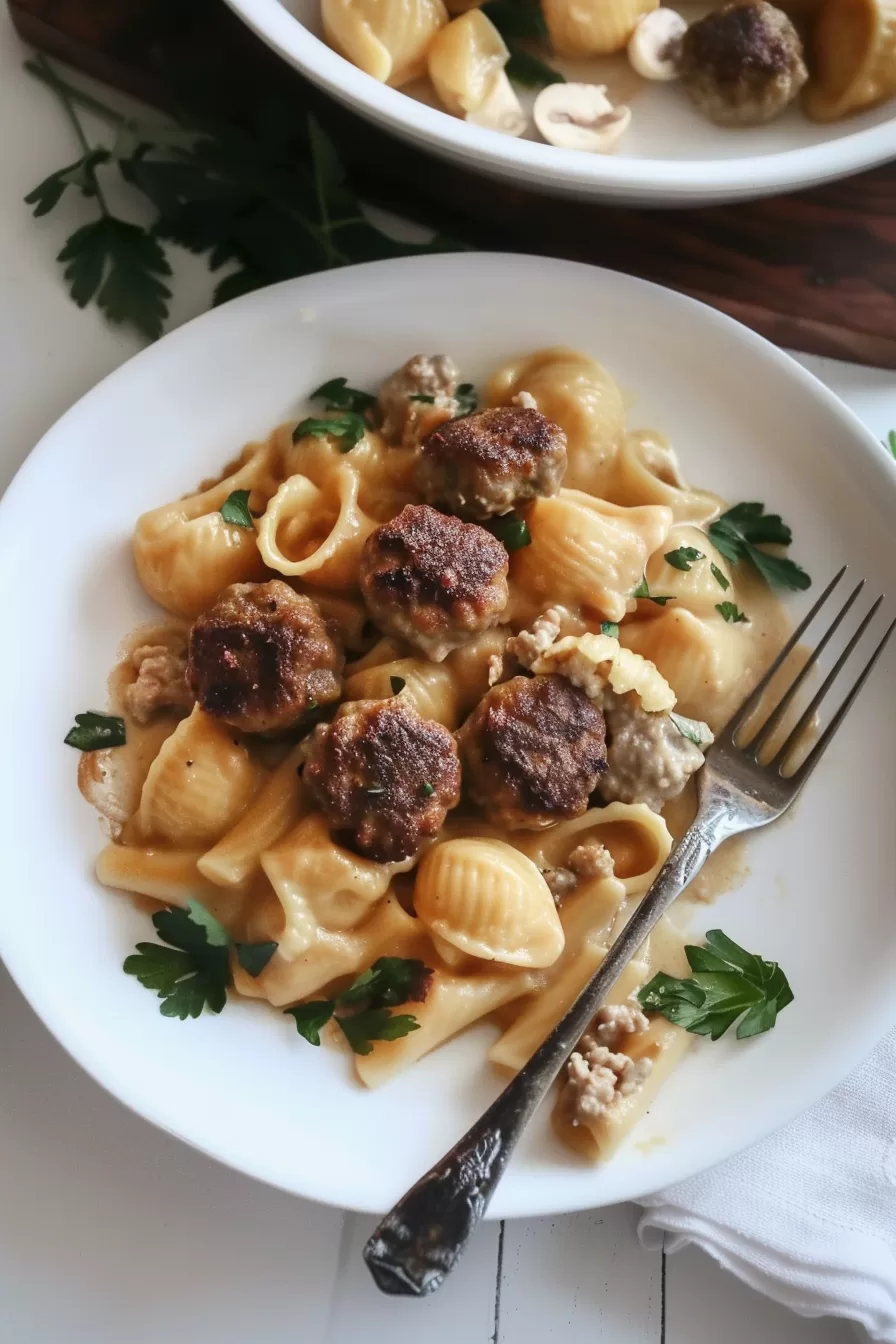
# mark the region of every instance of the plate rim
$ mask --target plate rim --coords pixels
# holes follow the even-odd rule
[[[279,0],[225,0],[228,5],[256,35],[338,101],[442,157],[464,158],[471,168],[507,176],[523,171],[527,180],[550,190],[552,185],[584,193],[598,187],[611,196],[636,191],[642,199],[699,203],[705,196],[720,200],[726,197],[759,198],[824,183],[880,165],[896,155],[896,112],[885,122],[841,135],[823,143],[761,155],[703,160],[631,158],[583,154],[527,140],[501,136],[418,101],[364,73],[314,34]]]
[[[512,253],[454,252],[390,259],[340,269],[349,282],[360,273],[476,268],[486,265],[511,269],[533,264],[548,270],[580,273],[591,282],[604,280],[663,295],[663,301],[683,310],[701,310],[702,319],[732,331],[822,403],[825,412],[841,425],[846,437],[896,497],[896,462],[852,410],[833,391],[786,353],[736,320],[706,304],[656,283],[583,263]],[[143,1119],[217,1161],[272,1186],[319,1204],[374,1215],[385,1211],[377,1203],[304,1189],[269,1169],[260,1155],[246,1153],[239,1159],[164,1119],[146,1095],[104,1062],[101,1043],[78,1032],[77,1019],[57,1010],[51,994],[41,989],[40,975],[33,975],[16,941],[12,921],[0,902],[0,957],[27,1003],[69,1056],[109,1094]],[[199,315],[131,357],[88,391],[47,430],[21,465],[0,501],[0,537],[9,513],[17,506],[19,495],[30,488],[30,478],[54,452],[53,439],[108,392],[108,385],[128,381],[132,364],[150,365],[163,344],[169,352],[176,344],[193,341],[203,325],[239,321],[240,314],[265,307],[273,294],[295,293],[295,306],[301,308],[302,291],[334,272],[316,272],[255,291]],[[717,1160],[726,1161],[808,1110],[850,1073],[881,1039],[870,1019],[865,1030],[853,1033],[854,1048],[844,1069],[833,1051],[813,1072],[813,1086],[800,1092],[798,1100],[778,1107],[770,1121]],[[523,1199],[515,1198],[508,1209],[500,1190],[486,1216],[491,1219],[544,1216],[598,1207],[618,1200],[595,1200],[593,1190],[584,1198],[542,1198],[535,1189]],[[650,1167],[645,1163],[645,1180],[624,1197],[626,1201],[644,1199],[670,1183],[649,1177]],[[675,1182],[686,1180],[709,1168],[697,1157],[679,1167]]]

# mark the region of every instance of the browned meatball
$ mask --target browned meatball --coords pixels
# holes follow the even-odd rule
[[[398,697],[388,700],[355,701],[342,706],[331,724],[320,724],[313,734],[303,776],[315,795],[337,841],[380,863],[394,863],[417,855],[423,840],[439,832],[448,810],[457,805],[460,795],[461,771],[456,744],[449,730],[437,722],[422,718],[405,698]]]
[[[396,518],[373,531],[365,543],[360,560],[360,585],[370,615],[383,632],[409,641],[433,661],[441,661],[453,650],[477,634],[496,625],[508,599],[508,557],[504,546],[483,528],[440,513],[426,505],[407,505]]]
[[[344,656],[336,627],[324,619],[316,604],[278,579],[262,584],[234,584],[225,589],[213,606],[196,620],[190,633],[187,678],[204,711],[247,732],[281,732],[295,725],[306,712],[340,698]]]
[[[493,824],[510,829],[539,829],[582,814],[606,764],[604,717],[590,699],[564,677],[550,675],[531,678],[520,676],[491,688],[458,732],[467,790]]]
[[[753,125],[768,121],[779,115],[796,96],[807,79],[800,38],[788,15],[765,0],[751,0],[746,4],[739,1],[712,12],[689,27],[682,41],[681,80],[696,105],[710,120],[722,125]]]
[[[559,490],[566,468],[566,437],[563,430],[532,407],[498,407],[448,421],[429,433],[424,439],[416,473],[417,486],[428,501],[467,519],[483,519],[502,514],[533,497],[554,495]]]

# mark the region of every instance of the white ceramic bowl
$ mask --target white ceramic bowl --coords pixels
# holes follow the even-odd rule
[[[222,1161],[293,1192],[346,1207],[382,1212],[465,1131],[502,1085],[484,1058],[495,1028],[479,1024],[376,1092],[359,1087],[343,1054],[303,1043],[289,1018],[261,1003],[233,999],[222,1014],[182,1023],[161,1017],[157,999],[120,968],[137,941],[155,937],[149,919],[126,897],[98,886],[91,871],[104,837],[76,787],[77,754],[62,743],[75,711],[102,705],[107,674],[123,636],[155,612],[134,575],[129,542],[136,516],[212,475],[246,441],[298,412],[306,393],[329,376],[346,375],[355,386],[371,387],[415,350],[450,350],[465,376],[477,381],[514,353],[566,341],[603,360],[627,392],[631,425],[652,425],[668,433],[690,478],[732,500],[761,498],[794,528],[794,554],[820,586],[846,559],[879,590],[896,590],[896,463],[836,398],[784,354],[722,314],[657,286],[585,266],[522,256],[451,254],[377,263],[294,280],[217,308],[151,346],[95,388],[54,427],[30,456],[0,505],[0,601],[7,641],[0,669],[4,761],[0,813],[0,956],[55,1036],[94,1077],[134,1110]],[[752,838],[746,884],[695,912],[695,932],[714,926],[785,968],[797,997],[772,1032],[751,1042],[698,1042],[614,1160],[596,1169],[562,1148],[551,1132],[546,1107],[532,1123],[491,1207],[493,1217],[545,1214],[632,1199],[680,1180],[754,1141],[817,1099],[861,1060],[896,1016],[896,902],[892,897],[896,741],[891,656],[876,671],[791,816]],[[808,608],[812,593],[793,598],[794,611]]]
[[[816,125],[795,108],[770,125],[737,131],[709,124],[672,85],[654,84],[637,97],[632,126],[616,156],[597,156],[563,150],[531,140],[514,138],[478,128],[376,81],[329,48],[320,37],[319,0],[226,0],[233,10],[265,41],[317,85],[362,116],[438,156],[494,176],[549,193],[572,194],[619,204],[698,205],[765,196],[795,190],[858,172],[896,156],[896,103],[891,102],[857,117],[831,125]]]

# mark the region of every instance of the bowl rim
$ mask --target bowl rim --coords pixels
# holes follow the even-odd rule
[[[842,135],[820,144],[737,158],[705,159],[653,159],[590,155],[502,135],[468,123],[418,101],[364,73],[305,27],[280,0],[225,0],[231,9],[265,42],[343,104],[366,111],[377,123],[443,157],[461,157],[483,170],[510,176],[523,172],[527,184],[563,186],[586,194],[589,188],[600,188],[609,196],[635,192],[664,202],[670,195],[685,203],[688,197],[758,196],[785,192],[860,172],[896,157],[896,113],[884,123]]]

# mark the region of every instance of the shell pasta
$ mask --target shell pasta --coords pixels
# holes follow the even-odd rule
[[[726,506],[685,479],[672,448],[654,432],[626,430],[623,398],[611,375],[589,355],[559,346],[507,359],[481,386],[481,410],[449,357],[416,355],[369,393],[343,387],[358,410],[281,425],[200,490],[139,517],[132,544],[144,589],[170,614],[163,624],[129,637],[109,685],[118,745],[84,746],[78,781],[109,835],[95,865],[99,881],[149,905],[166,948],[129,958],[124,968],[158,993],[167,1017],[219,1011],[231,991],[289,1013],[308,1046],[347,1044],[359,1083],[377,1087],[477,1021],[493,1024],[487,1060],[500,1072],[519,1071],[576,998],[668,857],[689,784],[717,727],[762,672],[787,624],[758,572],[715,548],[709,528]],[[665,919],[626,970],[566,1069],[554,1108],[554,1131],[590,1159],[609,1157],[688,1046],[687,1032],[641,1010],[636,992],[657,972],[680,973],[683,933]],[[449,62],[489,36],[474,10],[447,29],[441,4],[339,3],[325,8],[330,39],[393,83],[417,66],[424,33],[444,28],[439,79],[460,78]],[[503,71],[503,50],[496,44],[476,79]],[[204,970],[189,992],[180,977],[196,955]],[[220,980],[216,997],[205,987],[213,962]],[[483,89],[456,85],[463,106]]]

